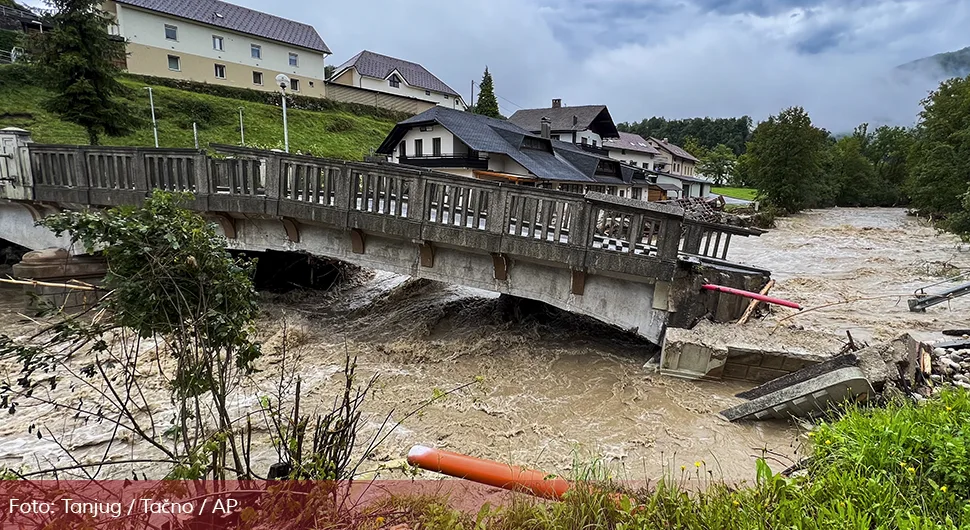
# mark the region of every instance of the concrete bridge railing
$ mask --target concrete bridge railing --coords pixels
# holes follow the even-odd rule
[[[686,219],[679,208],[596,193],[582,195],[472,179],[394,164],[351,162],[219,145],[211,146],[212,154],[200,150],[45,145],[27,142],[24,134],[0,132],[0,139],[15,135],[20,144],[5,148],[15,155],[0,159],[0,197],[26,204],[99,207],[142,203],[153,189],[193,192],[194,200],[187,206],[216,218],[229,240],[236,238],[237,228],[254,219],[282,221],[288,241],[299,244],[302,230],[319,225],[338,234],[349,234],[350,254],[367,255],[369,240],[396,241],[418,247],[418,267],[433,269],[438,248],[491,257],[492,278],[499,283],[508,279],[510,261],[539,264],[569,270],[568,295],[583,297],[588,275],[613,277],[619,281],[664,286],[662,299],[688,262],[724,265],[732,236],[759,234],[739,227],[701,223]],[[731,264],[731,268],[762,277],[767,272]],[[678,303],[655,303],[651,310],[667,311]],[[553,303],[558,299],[549,294],[535,297]],[[656,328],[648,335],[653,339],[660,337]]]

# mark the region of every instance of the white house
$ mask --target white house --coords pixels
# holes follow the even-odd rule
[[[655,167],[659,170],[670,174],[687,176],[691,177],[697,175],[696,164],[700,161],[691,154],[682,148],[669,142],[668,138],[660,139],[650,137],[647,142],[660,152],[655,163]]]
[[[543,119],[547,119],[550,123],[552,139],[585,146],[606,156],[608,151],[602,150],[605,140],[619,138],[619,133],[606,106],[602,105],[593,105],[569,107],[562,105],[561,99],[553,99],[551,108],[527,109],[519,110],[509,117],[510,122],[532,133],[540,133]]]
[[[610,158],[616,159],[640,168],[650,170],[654,169],[655,158],[661,153],[639,135],[623,132],[619,132],[619,137],[614,139],[606,139],[603,143],[603,147],[608,150]]]
[[[330,78],[329,83],[356,87],[425,101],[456,110],[466,111],[466,106],[460,94],[419,64],[364,50],[336,68]]]
[[[296,93],[321,97],[327,95],[324,80],[325,58],[332,52],[312,26],[217,0],[106,0],[101,8],[116,17],[116,24],[110,31],[127,39],[127,69],[130,73],[269,91],[280,90],[273,79],[281,72],[292,79],[291,91]]]

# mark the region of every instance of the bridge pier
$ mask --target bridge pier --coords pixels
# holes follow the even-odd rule
[[[43,304],[49,304],[68,311],[86,309],[94,305],[105,293],[97,288],[108,271],[104,259],[88,256],[73,256],[64,248],[49,248],[43,250],[31,251],[24,255],[21,261],[12,267],[14,279],[35,282],[24,286],[25,293],[32,298],[34,307],[39,308]],[[72,283],[78,283],[77,288],[67,287]]]

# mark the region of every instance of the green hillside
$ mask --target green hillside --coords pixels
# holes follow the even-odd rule
[[[960,50],[938,54],[910,62],[897,67],[897,71],[906,72],[922,72],[942,78],[957,77],[964,77],[970,74],[970,46]]]
[[[200,147],[210,143],[239,144],[239,107],[244,109],[245,135],[246,144],[253,147],[283,148],[282,112],[280,107],[256,102],[217,96],[156,85],[153,89],[160,147],[193,147],[192,122],[198,122]],[[288,114],[291,151],[320,156],[357,160],[379,146],[396,121],[390,117],[364,115],[343,109],[318,111],[290,110]],[[0,66],[0,128],[13,126],[29,130],[35,142],[61,144],[87,144],[87,135],[81,127],[60,120],[42,107],[48,93],[32,84],[29,70],[20,66]],[[131,146],[153,146],[149,99],[145,81],[125,77],[122,82],[130,89],[124,99],[137,119],[137,127],[131,134],[121,137],[104,137],[101,142],[106,145]]]

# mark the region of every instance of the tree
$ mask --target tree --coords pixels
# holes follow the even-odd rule
[[[688,136],[684,138],[682,146],[684,150],[685,150],[696,158],[701,159],[708,155],[708,149],[702,146],[697,138],[693,136]]]
[[[336,68],[334,65],[326,65],[324,70],[325,78],[326,80],[330,80],[334,73]]]
[[[914,206],[922,213],[939,217],[953,217],[949,221],[949,227],[960,233],[970,233],[970,216],[963,198],[970,186],[970,76],[963,78],[955,78],[942,82],[938,88],[922,101],[923,109],[920,114],[920,121],[915,130],[915,140],[908,162],[911,172],[907,185]]]
[[[713,149],[708,151],[702,156],[698,165],[698,172],[703,175],[712,179],[718,185],[722,185],[726,184],[733,173],[737,159],[729,147],[723,144],[720,144]]]
[[[42,71],[42,79],[55,94],[46,102],[46,108],[66,121],[76,123],[86,129],[91,145],[98,145],[101,135],[118,136],[129,131],[131,120],[127,107],[114,98],[126,90],[116,79],[120,69],[114,63],[124,58],[125,42],[111,39],[106,29],[113,21],[113,16],[100,10],[101,0],[47,0],[55,12],[51,19],[54,29],[35,36],[36,60]]]
[[[479,86],[479,93],[478,100],[474,108],[475,113],[494,118],[500,119],[502,118],[494,91],[492,76],[486,67],[482,80]]]
[[[748,159],[746,164],[752,184],[759,190],[759,194],[774,205],[790,212],[795,212],[820,205],[827,192],[823,172],[829,136],[828,132],[815,127],[806,111],[800,107],[793,107],[784,110],[776,116],[771,116],[755,129],[753,139],[747,146]]]
[[[877,180],[874,168],[872,164],[863,152],[867,137],[863,129],[863,134],[856,134],[839,139],[833,149],[830,171],[830,177],[834,186],[834,202],[840,206],[873,206],[882,203],[882,190]]]
[[[736,156],[744,153],[746,142],[750,139],[753,121],[749,116],[743,116],[739,118],[694,118],[678,120],[668,120],[662,117],[655,117],[632,123],[621,123],[617,125],[619,130],[634,133],[646,137],[667,138],[674,144],[684,146],[689,136],[695,138],[699,146],[709,150],[720,144],[726,144]]]

